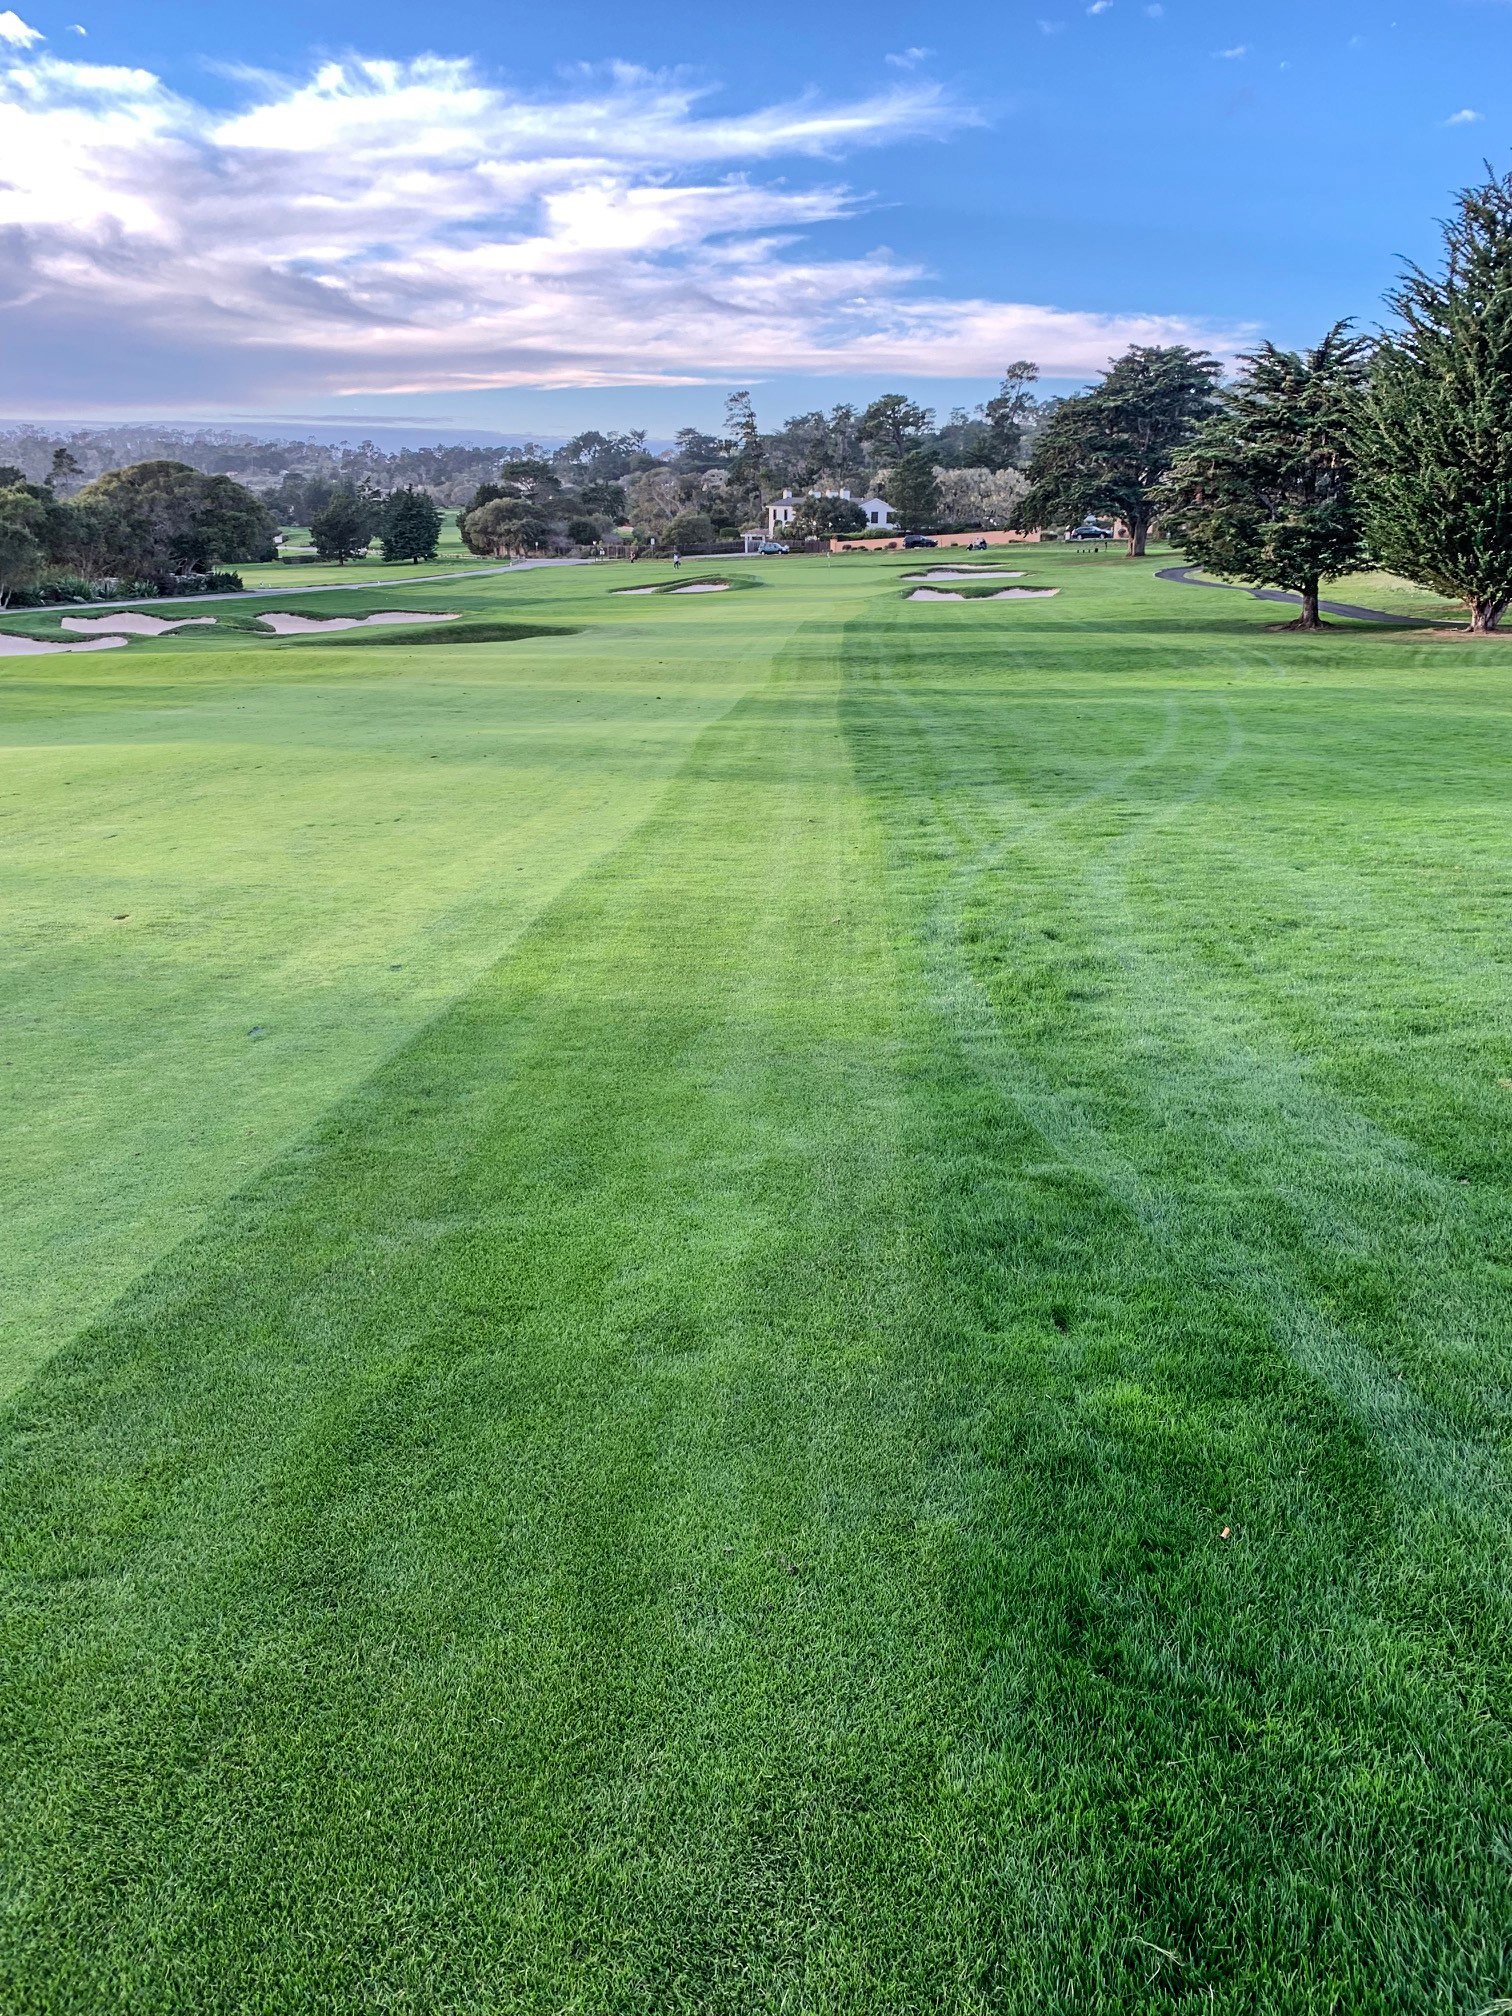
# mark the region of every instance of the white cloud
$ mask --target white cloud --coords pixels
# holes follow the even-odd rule
[[[0,11],[0,40],[10,45],[24,49],[39,43],[46,39],[40,31],[31,26],[12,10]]]
[[[80,37],[87,37],[88,31],[82,24],[74,23],[68,26],[67,32]]]
[[[907,139],[945,138],[973,116],[922,79],[849,102],[813,96],[727,113],[683,76],[622,67],[573,73],[551,98],[515,92],[465,61],[332,61],[304,79],[246,78],[246,101],[228,113],[177,94],[149,71],[37,57],[0,69],[0,295],[7,326],[7,395],[18,412],[156,404],[253,406],[335,393],[396,394],[533,386],[722,382],[774,373],[989,376],[1011,355],[1035,356],[1049,375],[1088,374],[1129,342],[1190,341],[1233,351],[1253,332],[1210,330],[1189,318],[1083,311],[941,294],[921,268],[883,247],[839,256],[815,244],[825,225],[862,214],[868,201],[828,172],[795,175],[794,166]]]
[[[1445,123],[1450,126],[1462,126],[1482,123],[1484,115],[1478,111],[1468,108],[1463,108],[1452,115]]]
[[[1063,20],[1056,20],[1040,18],[1036,24],[1041,34],[1045,36],[1053,36],[1064,31],[1066,24]]]
[[[1097,16],[1109,11],[1114,3],[1114,0],[1092,0],[1092,3],[1086,9],[1087,14],[1091,16]]]
[[[1250,52],[1249,45],[1240,44],[1214,52],[1216,60],[1240,60],[1246,58]]]
[[[884,59],[889,66],[903,70],[909,70],[915,68],[936,53],[930,48],[918,46],[911,46],[904,50],[887,54]]]

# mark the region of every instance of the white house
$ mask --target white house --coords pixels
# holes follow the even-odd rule
[[[865,514],[868,529],[886,531],[894,529],[897,523],[895,515],[886,501],[879,498],[853,498],[848,487],[838,490],[814,488],[807,493],[812,498],[837,498],[857,504]],[[802,500],[786,489],[781,498],[765,507],[767,535],[775,538],[780,530],[791,525]]]

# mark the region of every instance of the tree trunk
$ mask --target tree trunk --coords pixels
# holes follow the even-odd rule
[[[1471,618],[1470,629],[1473,634],[1491,634],[1497,631],[1502,616],[1508,604],[1507,596],[1481,597],[1473,595],[1467,599]]]
[[[1301,592],[1302,615],[1297,627],[1305,631],[1313,631],[1321,628],[1319,601],[1319,583],[1316,578]]]
[[[1128,551],[1127,556],[1131,559],[1145,557],[1148,532],[1148,522],[1142,519],[1137,519],[1129,521]]]

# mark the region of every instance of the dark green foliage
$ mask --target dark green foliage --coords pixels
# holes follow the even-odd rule
[[[589,546],[596,544],[603,535],[603,527],[599,521],[590,517],[574,517],[566,524],[566,536],[578,545]]]
[[[1279,350],[1269,342],[1244,362],[1237,380],[1224,391],[1219,409],[1180,453],[1158,498],[1161,518],[1190,561],[1224,578],[1286,588],[1303,596],[1302,628],[1318,628],[1319,581],[1352,573],[1366,561],[1356,452],[1367,345],[1340,322],[1307,354]]]
[[[442,515],[428,495],[412,488],[394,491],[385,502],[380,525],[380,534],[385,561],[418,563],[435,559],[442,527]]]
[[[865,511],[854,500],[833,496],[807,497],[803,499],[795,515],[792,529],[798,537],[842,537],[864,531],[867,523]]]
[[[926,529],[934,520],[939,505],[933,457],[928,450],[916,449],[904,455],[888,473],[886,484],[887,500],[897,514],[905,531]]]
[[[934,413],[899,393],[888,393],[873,401],[859,417],[858,432],[861,445],[878,461],[895,462],[919,446],[921,439],[933,426]]]
[[[982,452],[975,464],[999,470],[1017,467],[1023,439],[1025,421],[1036,404],[1032,388],[1039,378],[1038,366],[1027,360],[1020,360],[1007,367],[998,394],[986,402],[983,412],[990,430]]]
[[[48,486],[57,490],[78,478],[83,472],[77,458],[67,446],[61,444],[53,449],[48,478]]]
[[[597,481],[585,484],[574,493],[577,501],[584,511],[600,515],[617,526],[625,521],[628,509],[627,497],[622,483],[607,481]]]
[[[1094,389],[1051,407],[1037,435],[1028,473],[1031,486],[1018,511],[1016,522],[1026,529],[1076,524],[1088,513],[1113,512],[1127,525],[1131,558],[1143,554],[1155,510],[1155,491],[1166,478],[1174,458],[1213,409],[1219,366],[1210,356],[1179,346],[1132,346]]]
[[[728,464],[730,483],[739,491],[757,495],[765,460],[762,436],[749,391],[739,390],[726,399],[725,422],[728,433]]]
[[[40,578],[46,563],[44,540],[47,514],[45,505],[23,484],[11,484],[0,488],[0,607],[18,592],[29,588]]]
[[[77,493],[70,506],[58,505],[59,511],[80,514],[67,520],[69,556],[88,562],[93,572],[140,577],[159,572],[206,572],[217,563],[273,559],[273,523],[264,505],[252,492],[225,475],[206,475],[176,461],[151,461],[105,473]]]
[[[1369,476],[1368,532],[1382,565],[1469,605],[1473,630],[1494,630],[1512,599],[1512,174],[1464,191],[1445,229],[1444,264],[1436,275],[1413,266],[1388,300],[1400,324],[1376,349],[1361,439]]]
[[[684,509],[675,516],[657,536],[658,548],[693,554],[706,550],[714,544],[716,536],[713,520],[705,511],[694,509]]]
[[[507,461],[501,467],[498,480],[500,495],[521,499],[530,503],[539,510],[549,512],[559,499],[562,491],[561,482],[549,463],[542,459],[525,457]]]
[[[545,543],[551,532],[551,521],[539,507],[522,497],[506,494],[485,502],[467,512],[459,521],[459,533],[468,550],[480,556],[502,557],[534,550]]]
[[[365,553],[370,537],[371,523],[368,511],[354,488],[348,485],[338,489],[323,510],[313,518],[310,527],[312,542],[321,559],[342,564]]]

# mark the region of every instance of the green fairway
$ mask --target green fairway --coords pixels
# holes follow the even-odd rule
[[[214,628],[87,655],[0,660],[6,884],[0,1507],[0,2009],[28,2016],[127,2011],[1034,2016],[1063,2011],[1473,2016],[1512,1992],[1508,1395],[1512,1392],[1512,814],[1512,654],[1399,629],[1278,634],[1276,606],[1154,580],[1157,566],[1045,547],[1013,562],[1055,599],[912,604],[914,554],[689,565],[749,592],[619,598],[662,574],[595,566],[309,600],[320,616],[401,608],[564,634],[472,641],[391,631],[273,642],[231,605]]]
[[[474,555],[465,547],[457,530],[457,512],[445,511],[436,560],[430,563],[385,562],[379,540],[375,536],[368,557],[347,563],[323,562],[316,558],[307,528],[292,530],[284,550],[304,557],[294,561],[242,562],[236,568],[248,590],[346,583],[402,583],[407,575],[496,567],[501,563],[495,558]]]

